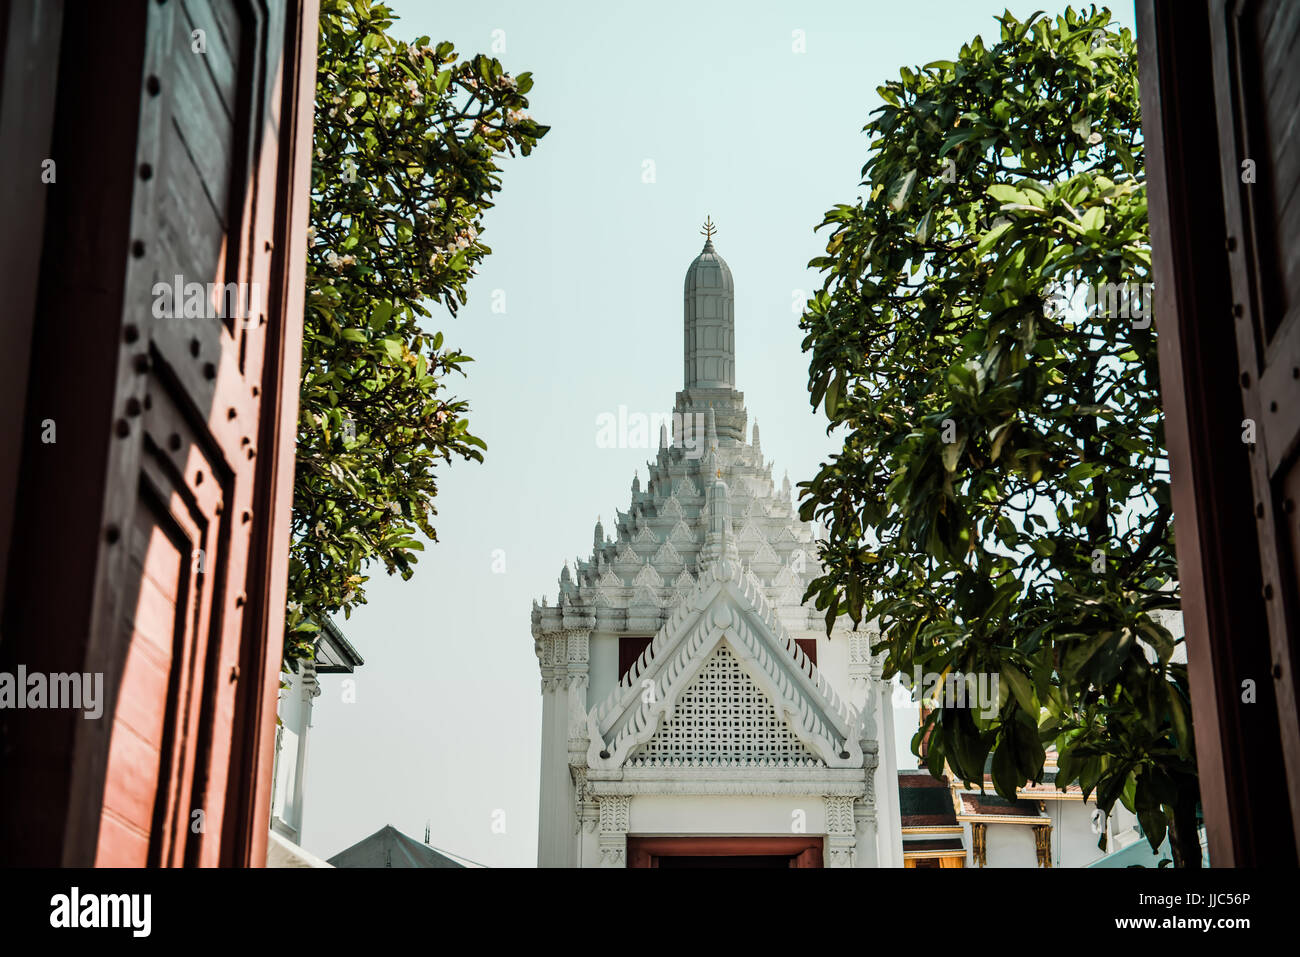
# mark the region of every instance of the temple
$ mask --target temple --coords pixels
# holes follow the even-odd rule
[[[828,639],[822,617],[801,602],[806,586],[820,572],[811,527],[797,519],[788,477],[778,486],[763,455],[757,423],[749,430],[743,394],[736,390],[734,289],[731,271],[714,246],[709,221],[703,249],[687,269],[684,291],[684,377],[669,429],[663,426],[645,486],[633,478],[629,509],[618,512],[609,535],[598,519],[590,557],[560,573],[558,601],[532,605],[532,632],[542,675],[543,721],[538,863],[546,867],[703,866],[862,867],[903,865],[892,707],[866,635],[837,627]]]

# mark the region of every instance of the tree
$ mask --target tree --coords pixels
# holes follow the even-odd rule
[[[1159,612],[1180,607],[1155,342],[1150,306],[1150,258],[1134,39],[1097,9],[1051,19],[1000,17],[1000,41],[990,47],[976,36],[953,61],[935,61],[877,89],[884,102],[865,129],[873,139],[863,174],[867,197],[828,211],[821,226],[832,228],[825,254],[810,263],[825,274],[801,321],[810,358],[810,400],[844,436],[843,446],[801,490],[801,516],[827,525],[821,551],[826,572],[808,587],[830,628],[839,615],[878,623],[887,674],[996,674],[1001,692],[992,717],[948,700],[927,716],[912,745],[937,777],[946,763],[960,779],[983,782],[987,765],[998,794],[1014,799],[1017,786],[1044,779],[1045,743],[1058,749],[1058,787],[1077,780],[1108,814],[1118,799],[1135,812],[1154,848],[1169,829],[1176,863],[1198,866],[1197,787],[1186,666],[1171,661],[1176,645]]]
[[[434,525],[437,463],[481,458],[486,444],[468,431],[467,402],[446,395],[448,377],[471,360],[422,324],[437,303],[454,316],[467,297],[466,284],[489,249],[481,240],[482,216],[501,186],[497,160],[502,153],[527,155],[546,130],[525,113],[532,81],[528,72],[511,77],[497,60],[481,55],[460,62],[450,42],[431,46],[427,36],[408,44],[387,35],[394,18],[389,8],[364,0],[324,0],[321,11],[305,323],[285,649],[286,660],[311,656],[314,633],[325,616],[363,604],[367,564],[378,559],[390,573],[412,576],[420,532],[437,541]]]

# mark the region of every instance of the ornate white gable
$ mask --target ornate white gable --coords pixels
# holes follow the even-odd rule
[[[694,543],[695,537],[687,525],[684,520],[679,520],[674,527],[669,537],[669,541],[676,543],[689,545]]]
[[[645,585],[657,589],[663,586],[663,579],[650,564],[646,564],[637,574],[634,579],[634,585]]]
[[[641,657],[610,695],[588,713],[588,765],[593,769],[621,768],[632,754],[665,729],[664,743],[675,735],[681,749],[688,725],[701,749],[695,756],[678,755],[672,759],[709,765],[715,759],[705,743],[721,736],[741,742],[754,733],[757,717],[755,691],[761,692],[802,750],[793,751],[769,729],[761,739],[776,748],[766,756],[778,766],[785,760],[812,760],[817,767],[863,767],[862,737],[875,735],[837,695],[786,632],[758,586],[744,580],[734,562],[713,562],[689,595],[682,600]],[[727,718],[717,715],[710,726],[700,705],[702,687],[695,684],[721,648],[731,684],[724,702]],[[664,744],[642,753],[640,760],[662,760]],[[750,695],[750,711],[732,705]]]
[[[670,541],[665,541],[652,558],[653,564],[673,567],[682,565],[684,561]]]
[[[634,751],[628,764],[638,767],[673,766],[729,767],[734,766],[822,766],[822,762],[799,740],[766,693],[752,679],[725,642],[718,645],[692,682],[681,692],[676,707],[652,737]]]

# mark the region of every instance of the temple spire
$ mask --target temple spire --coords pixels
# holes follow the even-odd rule
[[[707,237],[703,249],[687,270],[684,289],[684,388],[688,390],[699,389],[719,389],[734,390],[734,285],[729,267],[714,248],[711,237],[717,230],[709,218],[701,232]]]
[[[721,469],[718,469],[708,489],[706,512],[707,529],[705,542],[701,552],[701,558],[705,566],[727,561],[739,563],[738,549],[733,536],[728,487],[721,477]],[[720,580],[731,577],[731,569],[725,564],[717,564],[714,575]]]

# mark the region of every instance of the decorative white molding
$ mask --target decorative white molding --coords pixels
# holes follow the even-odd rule
[[[856,800],[851,796],[837,796],[824,797],[828,833],[835,835],[853,834],[855,832],[854,813],[853,806]]]
[[[655,570],[652,565],[647,562],[636,575],[633,584],[639,586],[643,585],[656,589],[662,588],[664,583],[662,577]]]
[[[682,545],[693,545],[695,542],[695,536],[687,525],[684,520],[679,520],[674,527],[667,540]]]
[[[673,498],[680,500],[683,498],[697,498],[701,497],[701,493],[693,481],[687,477],[683,477],[676,482],[673,488]]]
[[[826,796],[824,800],[827,825],[826,867],[844,868],[853,867],[857,841],[856,836],[856,825],[853,807],[855,798],[848,796]]]
[[[626,768],[621,780],[600,780],[593,777],[596,772],[588,771],[587,787],[590,794],[665,795],[821,796],[832,795],[864,800],[864,783],[860,774],[836,780],[827,780],[820,775],[836,769],[814,768],[800,771],[792,776],[789,769],[763,769],[747,767],[735,769],[654,768],[650,769]]]
[[[599,836],[601,867],[626,867],[626,840],[629,827],[631,796],[625,794],[598,796]]]
[[[651,560],[655,565],[666,566],[674,568],[684,565],[684,560],[674,547],[671,541],[666,540],[658,549]]]

